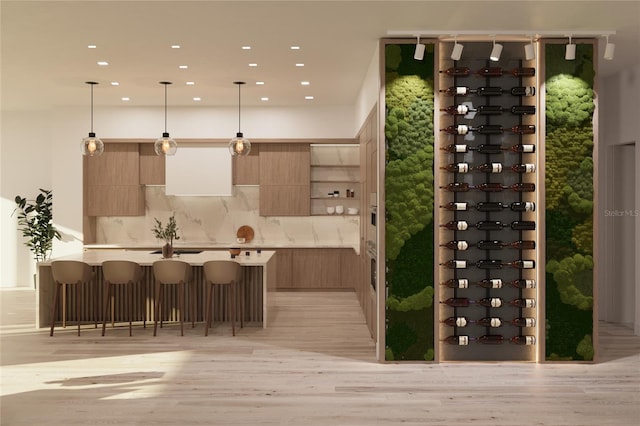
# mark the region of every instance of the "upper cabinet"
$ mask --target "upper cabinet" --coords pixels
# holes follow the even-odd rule
[[[139,168],[140,184],[145,185],[165,185],[165,156],[158,156],[155,152],[153,143],[141,143],[139,146]]]
[[[260,144],[253,143],[249,154],[245,156],[237,156],[233,157],[233,185],[259,185],[260,181],[260,160],[259,156],[260,150]]]
[[[260,216],[308,216],[310,212],[310,145],[305,143],[269,143],[261,145],[259,155],[260,210]]]
[[[346,144],[342,145],[311,145],[311,215],[336,215],[349,214],[354,215],[358,214],[359,203],[361,188],[359,184],[360,180],[360,149],[358,144]]]

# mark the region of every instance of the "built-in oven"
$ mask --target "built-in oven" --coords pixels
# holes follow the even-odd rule
[[[377,254],[376,243],[370,240],[367,243],[367,254],[369,258],[370,268],[370,284],[375,291],[377,287]]]
[[[375,227],[376,225],[377,227],[377,206],[370,206],[370,224]]]

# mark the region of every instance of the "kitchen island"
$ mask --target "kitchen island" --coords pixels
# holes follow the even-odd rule
[[[153,262],[162,260],[162,256],[148,251],[134,250],[97,249],[84,251],[78,254],[57,258],[51,260],[76,260],[85,262],[92,266],[95,278],[81,295],[81,308],[79,313],[74,310],[75,303],[61,301],[66,307],[58,311],[65,313],[57,321],[63,318],[74,323],[79,317],[82,323],[91,324],[97,318],[99,323],[103,320],[104,290],[101,263],[107,260],[128,260],[136,262],[142,266],[144,273],[142,285],[134,296],[134,321],[153,321],[154,279],[152,269]],[[244,298],[245,313],[244,320],[250,323],[259,323],[266,328],[268,321],[269,292],[275,291],[276,270],[275,251],[263,250],[259,252],[246,248],[234,260],[242,266],[245,293]],[[188,253],[179,254],[173,258],[189,263],[193,268],[194,285],[196,286],[196,322],[204,322],[205,290],[202,266],[208,260],[231,260],[230,253],[225,250],[188,250]],[[38,263],[38,286],[36,294],[36,327],[49,327],[51,322],[51,311],[53,300],[53,280],[51,270],[51,261]],[[226,319],[222,296],[215,295],[214,320],[222,320]],[[115,321],[125,321],[125,314],[116,309],[111,311]],[[177,313],[175,309],[166,320],[177,320]],[[75,297],[75,292],[69,292],[66,298]],[[171,293],[168,298],[177,298],[177,294]],[[116,293],[117,298],[124,295]],[[169,301],[175,305],[175,300]]]

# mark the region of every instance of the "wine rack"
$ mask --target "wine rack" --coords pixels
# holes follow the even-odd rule
[[[455,62],[441,57],[440,65],[445,67],[439,72],[439,130],[436,141],[438,152],[436,159],[437,177],[438,231],[437,302],[439,353],[440,361],[474,360],[501,361],[535,361],[537,352],[538,309],[537,178],[537,88],[535,64],[514,57],[496,63],[472,58]],[[514,52],[522,49],[522,44],[512,43]]]

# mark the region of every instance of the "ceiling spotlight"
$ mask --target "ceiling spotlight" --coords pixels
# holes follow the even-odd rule
[[[173,83],[166,81],[161,81],[160,84],[164,85],[164,121],[165,123],[163,135],[155,141],[154,146],[155,153],[160,156],[165,155],[169,156],[175,154],[177,150],[177,144],[173,137],[172,139],[167,131],[167,86]]]
[[[565,53],[565,59],[568,60],[575,60],[576,52],[576,46],[572,41],[572,36],[569,36],[569,42],[566,46]]]
[[[535,48],[533,40],[533,37],[531,37],[530,43],[524,46],[525,58],[527,61],[535,59]]]
[[[93,127],[93,86],[99,83],[92,81],[87,81],[86,84],[90,85],[91,89],[91,107],[90,111],[91,121],[91,129],[87,137],[83,139],[81,144],[82,150],[83,155],[88,156],[97,156],[102,154],[104,150],[104,145],[102,141],[98,138],[94,132]]]
[[[501,44],[496,43],[495,38],[494,36],[493,43],[493,47],[490,56],[490,60],[496,62],[500,60],[501,52],[502,54],[503,45]]]
[[[607,34],[606,39],[606,44],[604,54],[603,56],[605,60],[613,60],[615,51],[615,44],[609,42],[609,37]]]
[[[425,45],[420,43],[420,38],[421,37],[417,36],[417,42],[415,47],[414,58],[414,59],[419,60],[423,60],[424,56],[425,49]]]
[[[461,60],[461,56],[464,48],[464,45],[457,43],[457,38],[454,38],[454,44],[451,55],[451,59],[455,61]]]

